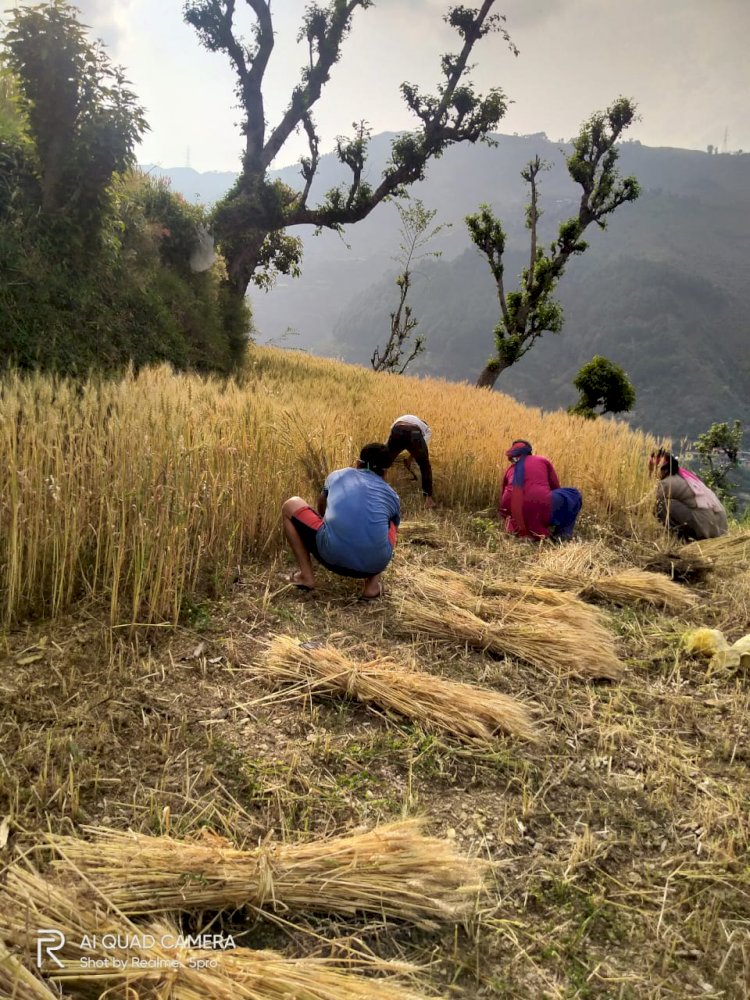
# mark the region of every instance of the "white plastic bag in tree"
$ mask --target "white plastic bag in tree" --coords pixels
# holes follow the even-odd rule
[[[209,269],[215,263],[217,256],[214,247],[214,239],[206,227],[201,225],[197,230],[197,242],[192,252],[189,263],[190,268],[194,272],[201,272]]]

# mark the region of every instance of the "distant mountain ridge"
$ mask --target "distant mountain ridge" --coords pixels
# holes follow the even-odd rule
[[[740,419],[750,427],[750,284],[747,279],[750,254],[750,155],[712,155],[698,151],[646,147],[631,141],[621,146],[620,171],[637,176],[643,190],[640,200],[615,212],[607,231],[590,234],[590,250],[571,262],[559,288],[567,320],[560,336],[546,335],[521,362],[503,375],[497,386],[528,404],[552,408],[569,405],[575,397],[571,382],[579,366],[598,352],[626,367],[639,397],[631,422],[657,433],[693,437],[715,420]],[[539,134],[530,136],[497,136],[497,147],[454,147],[429,167],[426,179],[410,190],[438,213],[436,221],[453,223],[436,244],[444,256],[421,264],[411,300],[429,349],[412,370],[472,382],[492,349],[492,329],[498,318],[494,284],[486,264],[470,244],[463,217],[488,201],[503,220],[509,235],[506,268],[509,287],[528,254],[523,219],[527,193],[519,171],[537,152],[551,167],[542,176],[542,236],[546,242],[554,237],[559,220],[575,213],[579,192],[564,167],[565,149]],[[384,340],[397,295],[394,283],[399,221],[395,206],[383,205],[341,237],[295,230],[306,242],[301,279],[282,278],[271,292],[251,295],[259,338],[367,364],[375,344]],[[192,200],[214,201],[230,187],[234,174],[152,169],[170,175],[173,188]],[[347,176],[331,154],[323,156],[313,196],[317,196]],[[388,158],[393,133],[372,137],[370,171],[373,181]],[[300,186],[298,167],[288,167],[276,173],[289,185]]]

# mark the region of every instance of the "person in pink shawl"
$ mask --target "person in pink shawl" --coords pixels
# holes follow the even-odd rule
[[[667,451],[661,449],[651,455],[649,470],[657,476],[656,495],[656,513],[660,520],[684,541],[699,540],[721,536],[727,532],[728,527],[726,511],[717,496],[695,473],[679,466],[678,460]]]
[[[558,476],[551,462],[543,456],[533,455],[531,444],[524,440],[516,440],[506,452],[511,464],[503,476],[498,507],[500,517],[504,518],[507,531],[521,537],[542,539],[550,536],[550,524],[552,517],[552,491],[561,488]]]

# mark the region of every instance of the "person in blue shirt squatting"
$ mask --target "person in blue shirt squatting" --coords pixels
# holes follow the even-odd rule
[[[298,570],[283,579],[303,590],[313,590],[316,584],[311,555],[335,574],[364,580],[362,599],[374,600],[383,594],[381,575],[392,558],[400,517],[400,501],[398,495],[385,481],[386,471],[390,464],[389,450],[384,444],[372,443],[364,446],[355,467],[334,471],[327,477],[315,511],[300,497],[291,497],[282,504],[282,516],[285,535],[298,564]]]

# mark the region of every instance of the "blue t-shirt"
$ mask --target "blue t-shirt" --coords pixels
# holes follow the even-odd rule
[[[325,481],[323,492],[328,498],[323,524],[317,534],[316,543],[320,556],[331,565],[374,575],[384,570],[392,558],[393,546],[389,533],[391,521],[397,526],[400,522],[400,501],[395,491],[376,473],[363,469],[347,468],[332,472]]]

